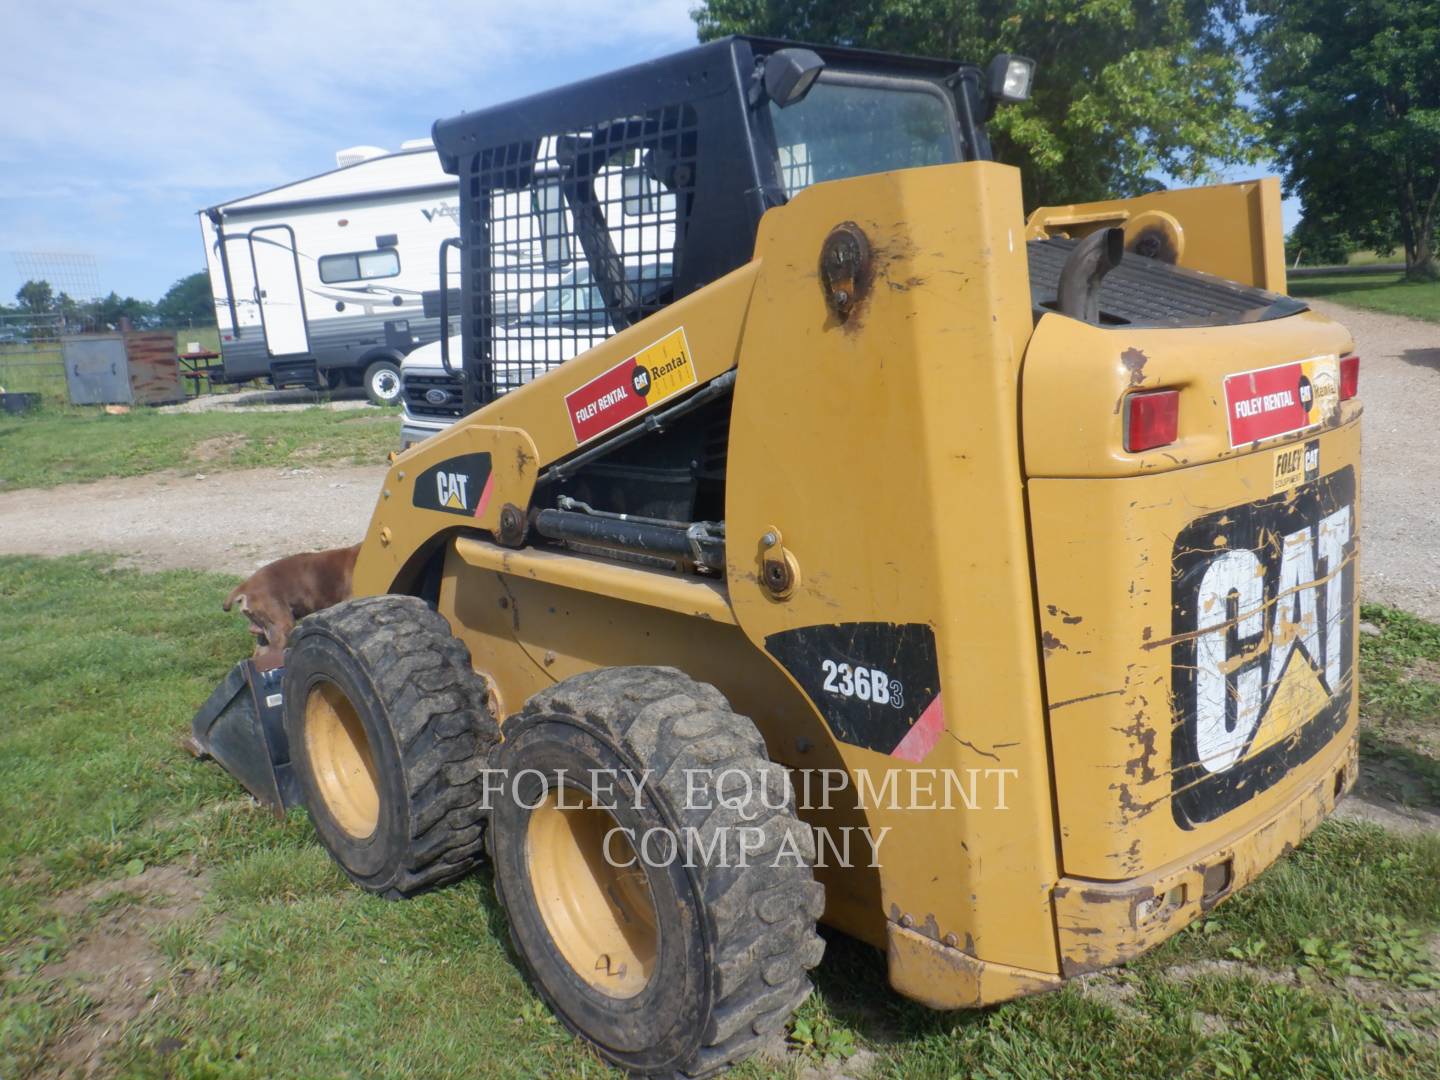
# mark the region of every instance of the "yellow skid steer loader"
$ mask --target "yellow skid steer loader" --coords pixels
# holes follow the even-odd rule
[[[517,953],[557,1015],[608,1059],[641,1074],[703,1076],[742,1059],[787,1022],[821,956],[820,921],[884,950],[894,990],[939,1009],[981,1006],[1059,986],[1067,977],[1131,959],[1221,902],[1312,831],[1355,780],[1358,365],[1348,333],[1285,295],[1278,186],[1265,180],[1022,213],[1019,173],[993,161],[984,125],[994,109],[1029,92],[1030,62],[1003,55],[988,67],[734,37],[614,74],[436,123],[433,140],[460,193],[459,286],[444,281],[439,299],[463,330],[446,366],[464,418],[393,459],[358,559],[355,598],[303,621],[292,638],[280,688],[239,678],[197,717],[197,741],[250,761],[257,794],[307,806],[323,843],[357,884],[392,898],[459,877],[488,852]]]

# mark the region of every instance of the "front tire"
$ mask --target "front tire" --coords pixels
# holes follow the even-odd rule
[[[347,875],[368,891],[395,900],[468,873],[482,853],[483,771],[499,732],[486,707],[486,683],[471,670],[467,649],[451,633],[448,623],[418,597],[380,595],[347,601],[304,619],[290,637],[284,680],[285,724],[293,765],[320,840]]]
[[[823,889],[812,877],[814,837],[796,816],[785,769],[769,761],[754,723],[734,713],[719,692],[670,668],[605,668],[573,677],[537,694],[506,726],[506,738],[496,758],[511,787],[491,812],[490,837],[497,894],[508,915],[513,942],[539,991],[563,1022],[621,1067],[649,1075],[705,1076],[743,1059],[781,1028],[811,989],[807,974],[824,952],[814,927],[823,907]],[[724,804],[705,785],[719,780]]]
[[[399,366],[391,360],[378,360],[369,365],[365,370],[364,385],[367,396],[372,403],[383,406],[397,404],[400,399],[402,387]]]

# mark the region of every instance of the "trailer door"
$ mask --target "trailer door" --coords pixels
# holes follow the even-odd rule
[[[308,354],[309,348],[304,302],[294,232],[287,224],[255,228],[249,235],[252,266],[254,270],[256,296],[268,352],[271,357]]]

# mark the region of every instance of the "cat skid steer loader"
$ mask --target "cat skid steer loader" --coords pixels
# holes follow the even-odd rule
[[[821,956],[820,921],[884,950],[894,990],[939,1009],[980,1006],[1057,987],[1068,977],[1131,959],[1223,901],[1316,827],[1355,780],[1358,365],[1348,333],[1285,295],[1278,187],[1269,180],[1022,213],[1019,173],[993,161],[984,120],[1028,89],[1030,63],[1004,56],[988,67],[734,37],[616,74],[435,124],[435,143],[461,194],[458,289],[441,288],[464,331],[445,368],[464,417],[392,461],[355,569],[356,597],[299,625],[279,684],[251,685],[249,755],[272,802],[304,801],[327,848],[360,886],[393,898],[464,875],[487,851],[518,955],[558,1016],[610,1060],[638,1073],[704,1075],[741,1059],[788,1020]]]

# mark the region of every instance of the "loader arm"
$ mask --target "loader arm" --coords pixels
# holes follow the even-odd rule
[[[477,411],[449,429],[397,456],[389,469],[356,566],[354,586],[356,596],[410,591],[433,555],[453,537],[479,531],[503,541],[522,534],[537,482],[552,468],[636,418],[673,408],[734,367],[760,263],[756,260]],[[629,377],[638,365],[657,374],[644,396],[636,394]]]

